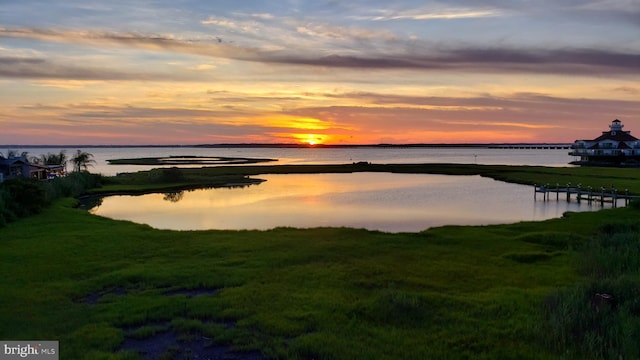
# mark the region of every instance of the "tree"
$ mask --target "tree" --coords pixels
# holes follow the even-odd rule
[[[83,171],[88,171],[88,166],[92,166],[97,162],[93,158],[93,154],[79,150],[77,150],[76,155],[69,160],[74,164],[74,171],[78,172]]]
[[[68,158],[64,150],[60,150],[58,154],[47,153],[46,155],[43,154],[38,157],[33,157],[29,160],[32,163],[44,165],[59,165],[64,167],[64,170],[66,173]]]
[[[59,154],[55,154],[49,153],[46,155],[41,155],[39,159],[39,162],[45,165],[65,165],[67,161],[67,156],[64,150],[60,150]]]
[[[64,170],[66,174],[67,168],[68,158],[65,151],[64,150],[60,150],[59,154],[57,155],[56,162],[50,165],[60,165],[64,167]]]
[[[0,154],[0,158],[8,158],[20,157],[20,156],[24,157],[28,157],[28,153],[29,152],[25,151],[19,154],[17,150],[7,150],[6,155],[6,157],[1,152]]]

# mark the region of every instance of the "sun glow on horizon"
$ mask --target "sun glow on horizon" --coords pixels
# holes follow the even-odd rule
[[[323,144],[327,141],[328,137],[327,135],[311,134],[294,134],[293,137],[297,139],[300,143],[306,144],[312,146]]]
[[[275,116],[268,116],[265,122],[270,125],[275,127],[284,128],[289,128],[303,130],[325,130],[330,128],[332,124],[326,121],[319,119],[308,117],[304,117],[284,115]]]

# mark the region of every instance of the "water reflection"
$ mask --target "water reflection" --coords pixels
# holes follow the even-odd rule
[[[177,192],[172,192],[164,193],[164,195],[163,200],[173,202],[179,202],[184,196],[184,191],[179,191]]]
[[[115,196],[104,198],[102,204],[91,210],[94,214],[148,224],[156,228],[184,230],[211,229],[268,229],[280,226],[305,227],[330,226],[344,226],[396,232],[403,231],[419,231],[433,226],[450,225],[477,225],[518,222],[524,220],[540,220],[562,216],[565,211],[583,211],[600,208],[578,203],[534,201],[532,187],[505,183],[478,176],[461,176],[377,173],[355,173],[351,174],[319,174],[263,175],[264,183],[243,188],[222,188],[137,196]]]

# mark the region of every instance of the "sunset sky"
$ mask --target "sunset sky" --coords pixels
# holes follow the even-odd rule
[[[0,144],[42,145],[87,144],[321,143],[328,144],[423,143],[566,142],[598,136],[616,118],[640,138],[640,0],[540,0],[364,1],[144,0],[138,1],[0,0]]]

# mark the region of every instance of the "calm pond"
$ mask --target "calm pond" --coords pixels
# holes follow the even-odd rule
[[[422,174],[354,173],[350,174],[310,174],[260,175],[266,182],[241,188],[228,188],[206,189],[167,194],[151,194],[139,196],[112,196],[104,198],[100,205],[90,210],[95,215],[147,224],[155,228],[181,230],[226,229],[268,229],[285,226],[303,228],[328,226],[335,227],[343,226],[391,232],[413,232],[444,225],[483,225],[508,223],[561,217],[564,212],[599,210],[600,206],[574,202],[534,200],[533,187],[507,183],[477,176],[457,176]]]

